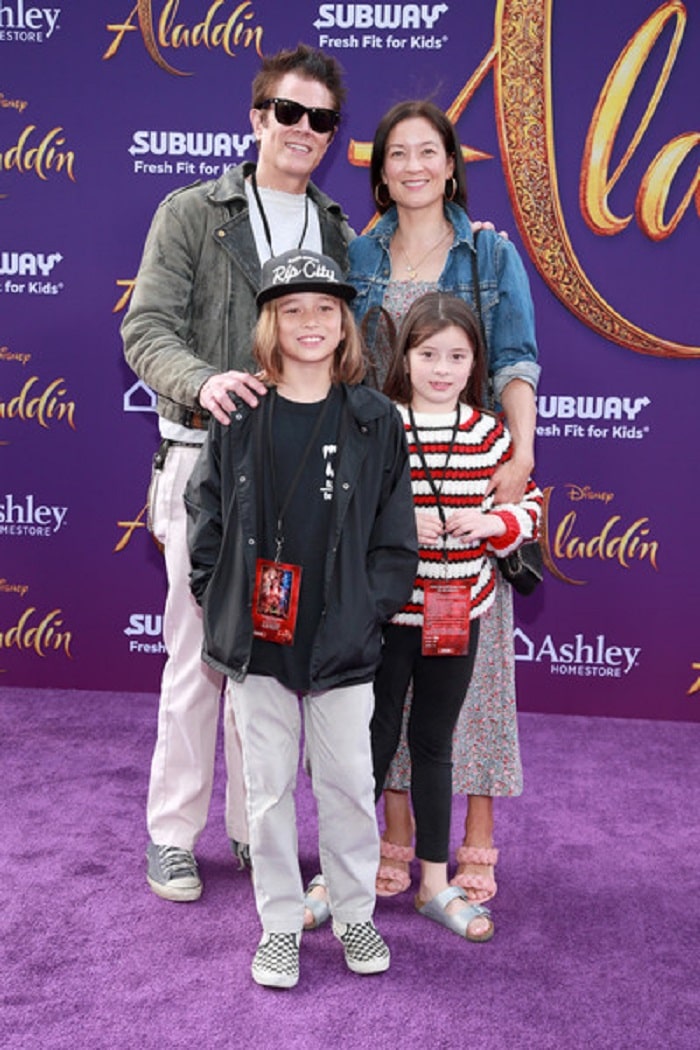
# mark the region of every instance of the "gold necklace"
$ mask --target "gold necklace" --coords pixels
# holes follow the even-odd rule
[[[427,258],[433,253],[452,232],[449,227],[421,258],[416,264],[412,264],[402,244],[398,246],[405,260],[406,264],[405,268],[411,280],[417,280],[418,276],[418,271]]]

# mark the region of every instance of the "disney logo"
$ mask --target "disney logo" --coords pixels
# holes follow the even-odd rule
[[[596,492],[589,485],[581,486],[570,483],[566,485],[570,501],[575,502],[584,500],[595,501],[599,501],[605,504],[610,503],[614,498],[614,493],[604,492]]]

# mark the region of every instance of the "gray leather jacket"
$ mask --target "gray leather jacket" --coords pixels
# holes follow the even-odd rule
[[[255,370],[250,353],[252,330],[257,319],[255,297],[260,285],[260,265],[250,223],[244,180],[255,166],[249,162],[231,169],[215,181],[199,182],[173,192],[160,203],[147,236],[131,303],[121,329],[126,360],[138,377],[158,394],[158,414],[170,420],[190,427],[200,415],[205,426],[207,416],[199,406],[198,393],[209,376],[230,370]],[[347,245],[354,235],[340,207],[310,183],[307,193],[318,208],[323,250],[347,270]]]

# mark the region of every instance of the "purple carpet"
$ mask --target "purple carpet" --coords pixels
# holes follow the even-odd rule
[[[242,1047],[257,1050],[431,1047],[482,1050],[589,1048],[596,1050],[696,1050],[700,1044],[698,818],[700,811],[700,725],[533,714],[520,715],[526,793],[496,806],[499,894],[492,908],[498,932],[490,945],[469,944],[413,913],[411,893],[377,903],[376,922],[392,948],[392,969],[382,976],[350,975],[329,926],[303,937],[300,984],[291,992],[262,989],[253,984],[248,967],[260,933],[248,876],[234,869],[223,827],[221,769],[217,778],[209,825],[197,848],[206,891],[198,904],[171,904],[155,898],[144,881],[144,799],[156,721],[155,695],[0,690],[3,816],[2,937],[0,1046],[20,1050]],[[307,777],[299,776],[300,847],[305,877],[316,871],[314,807]],[[464,816],[464,800],[456,799],[453,828],[455,846]]]

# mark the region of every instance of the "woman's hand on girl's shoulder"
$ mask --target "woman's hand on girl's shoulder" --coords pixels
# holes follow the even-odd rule
[[[487,494],[493,493],[496,504],[510,503],[515,504],[520,503],[524,497],[531,471],[527,464],[521,464],[513,458],[498,467],[495,471],[490,483]]]

